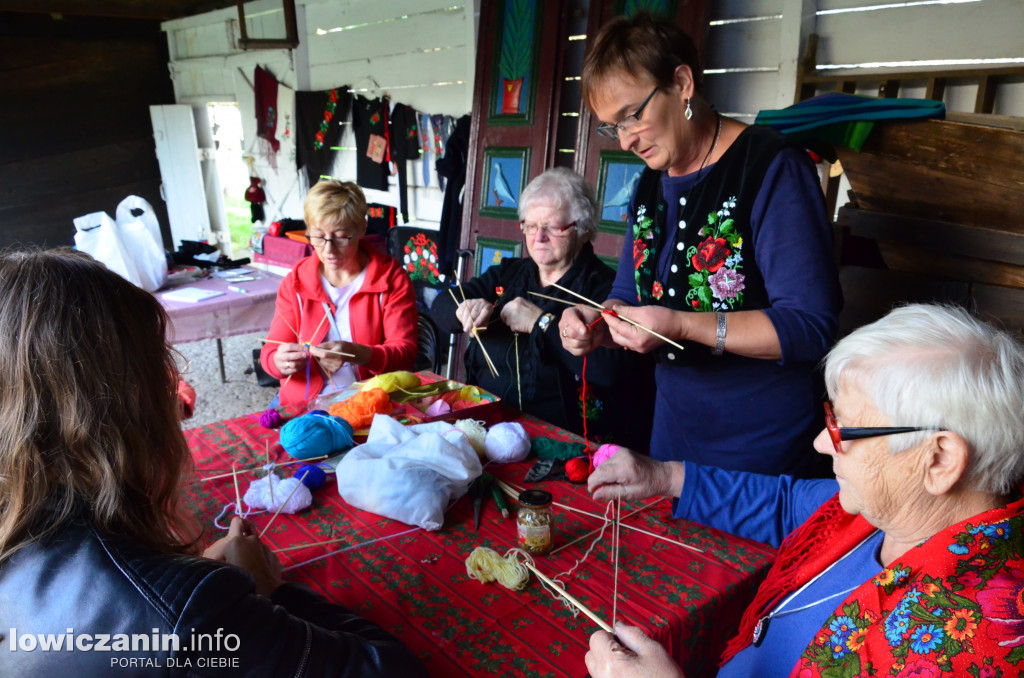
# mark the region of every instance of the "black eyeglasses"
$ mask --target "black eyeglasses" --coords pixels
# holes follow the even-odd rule
[[[324,247],[329,243],[334,244],[337,248],[342,249],[348,247],[355,238],[355,236],[343,236],[330,238],[319,236],[306,235],[311,245],[315,248],[319,249]]]
[[[895,434],[932,430],[943,430],[939,427],[839,427],[831,403],[827,401],[824,404],[826,428],[832,441],[835,450],[838,455],[843,453],[841,445],[842,441],[856,440]]]
[[[655,87],[638,108],[635,112],[625,117],[616,124],[601,124],[596,128],[597,134],[613,140],[618,140],[620,132],[633,132],[641,123],[640,117],[648,103],[660,87]]]

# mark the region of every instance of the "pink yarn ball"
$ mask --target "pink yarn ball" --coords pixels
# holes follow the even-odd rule
[[[593,454],[593,464],[596,469],[599,466],[613,456],[621,447],[614,444],[604,444]]]
[[[280,427],[286,422],[278,410],[274,408],[270,408],[261,413],[259,420],[260,425],[269,429],[275,429]]]

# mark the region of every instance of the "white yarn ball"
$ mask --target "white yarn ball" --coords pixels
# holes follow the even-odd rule
[[[512,463],[526,460],[531,448],[531,441],[523,426],[515,422],[502,422],[492,426],[486,435],[485,444],[485,456],[491,461],[498,463]]]
[[[251,483],[243,498],[244,503],[253,508],[277,512],[279,507],[284,506],[279,512],[293,514],[311,506],[312,501],[311,491],[296,478],[292,477],[281,479],[274,474],[270,474]]]

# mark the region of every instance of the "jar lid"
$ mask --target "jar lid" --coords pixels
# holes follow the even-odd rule
[[[519,494],[518,501],[523,506],[541,507],[548,505],[552,502],[552,494],[543,490],[532,489],[523,491]]]

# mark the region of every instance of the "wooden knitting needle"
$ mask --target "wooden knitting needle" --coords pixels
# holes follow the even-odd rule
[[[271,461],[269,451],[269,441],[265,441],[266,465],[267,467],[271,467]],[[268,486],[271,502],[272,504],[275,503],[273,490],[273,486],[272,482],[268,478]],[[273,473],[272,468],[268,472],[268,476]]]
[[[341,537],[336,539],[300,544],[272,550],[273,553],[277,553],[290,551],[308,547],[327,545],[340,542],[347,541],[350,537]]]
[[[232,473],[235,493],[236,499],[236,515],[241,515],[241,502],[240,493],[237,475],[237,470],[233,462],[232,467]]]
[[[477,332],[477,327],[472,327],[471,332],[472,336],[476,339],[481,350],[484,356],[489,369],[493,377],[497,378],[499,375],[497,370]],[[457,307],[460,303],[449,286],[448,290]],[[462,289],[460,284],[459,289],[462,294]],[[465,297],[463,293],[464,303],[465,301]]]
[[[685,347],[671,339],[637,322],[619,314],[612,309],[608,309],[601,305],[567,288],[561,286],[556,283],[552,283],[553,286],[586,302],[604,314],[610,314],[617,318],[630,324],[637,328],[646,332],[681,350],[685,350]]]
[[[269,528],[302,484],[302,480],[308,475],[309,471],[308,470],[298,479],[299,481],[285,500],[278,508],[270,520],[261,532],[259,536],[261,538],[264,536]]]
[[[573,545],[601,531],[602,528],[598,528],[586,533],[567,543],[552,550],[549,554],[551,556],[555,555],[556,553]],[[622,519],[627,519],[661,502],[662,500],[660,499],[638,508],[622,517]]]
[[[305,463],[307,462],[321,460],[327,458],[327,455],[301,460],[297,460],[275,464],[278,466],[282,466]],[[197,478],[195,482],[203,482],[232,476],[234,472],[233,471],[212,476]],[[260,470],[264,466],[257,466],[241,470],[242,473]]]
[[[530,290],[529,294],[535,296],[567,305],[572,306],[576,306],[581,305],[577,302],[575,302],[568,300],[562,299],[547,295],[531,291]]]
[[[586,615],[600,627],[607,632],[614,634],[613,628],[598,617],[582,603],[566,591],[551,579],[542,573],[529,561],[524,559],[521,563],[565,599]]]

